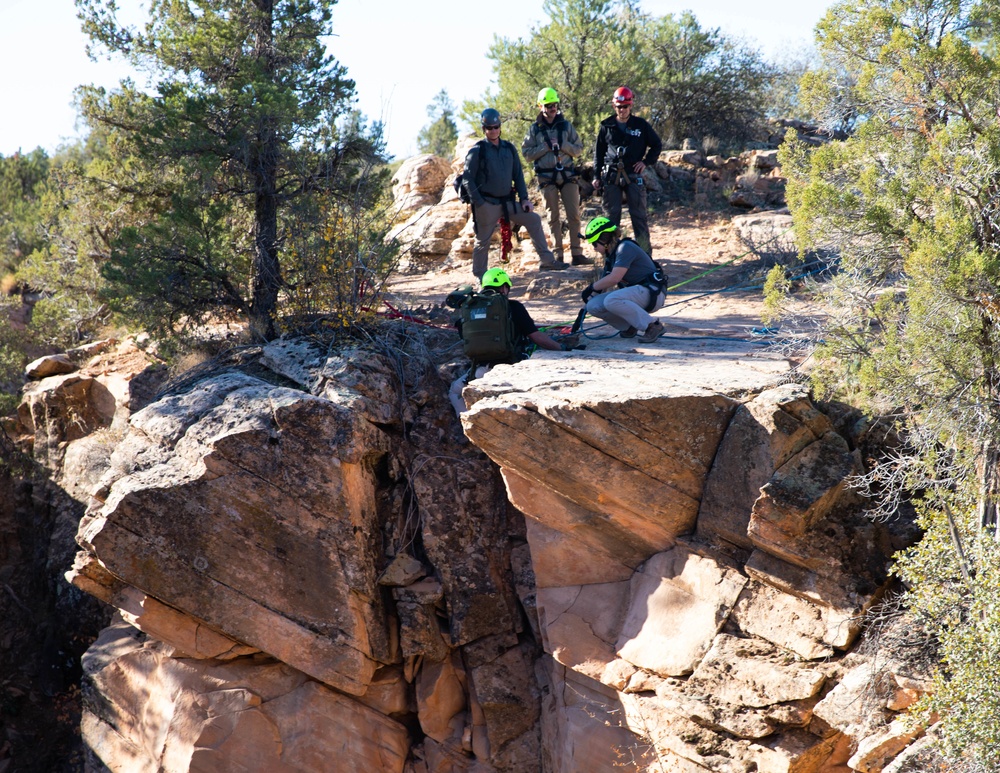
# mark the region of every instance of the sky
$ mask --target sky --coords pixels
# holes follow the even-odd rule
[[[541,0],[506,0],[502,3],[462,0],[340,0],[333,10],[334,34],[327,46],[356,82],[357,106],[369,119],[384,121],[389,153],[400,158],[416,154],[416,133],[430,121],[426,108],[443,88],[457,107],[466,99],[479,99],[493,84],[492,62],[485,57],[494,35],[510,39],[524,38],[545,20]],[[80,30],[73,0],[0,0],[0,73],[0,156],[41,147],[50,152],[81,135],[72,100],[76,86],[90,83],[111,87],[130,73],[122,62],[91,61],[85,51],[87,40]],[[693,10],[702,28],[717,29],[756,45],[767,58],[809,45],[814,27],[834,0],[772,0],[764,5],[735,0],[640,0],[641,9],[656,16]],[[122,20],[141,21],[149,0],[118,0]]]

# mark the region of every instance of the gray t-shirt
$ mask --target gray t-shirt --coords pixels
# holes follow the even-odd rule
[[[617,246],[613,268],[627,266],[627,270],[622,280],[623,285],[629,286],[639,283],[654,272],[656,268],[651,258],[635,243],[631,241],[621,241]]]

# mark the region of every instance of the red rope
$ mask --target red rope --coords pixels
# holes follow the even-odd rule
[[[501,245],[501,263],[509,263],[509,255],[512,249],[512,232],[510,222],[505,216],[500,221]]]
[[[448,329],[452,327],[451,325],[441,325],[425,321],[404,312],[400,311],[387,301],[383,300],[382,303],[389,310],[386,312],[377,312],[378,315],[388,319],[400,319],[422,325],[432,327]]]

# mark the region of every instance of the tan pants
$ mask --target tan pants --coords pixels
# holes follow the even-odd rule
[[[571,257],[583,257],[580,236],[581,229],[580,210],[580,195],[578,185],[574,182],[564,184],[561,190],[555,185],[545,185],[541,190],[548,212],[548,222],[554,242],[554,252],[557,260],[563,260],[563,238],[559,207],[560,199],[565,210],[566,219],[569,230]]]
[[[488,268],[490,240],[505,210],[503,205],[486,202],[475,210],[476,234],[472,259],[472,270],[477,279],[481,279]],[[506,210],[511,226],[524,226],[528,232],[542,265],[550,265],[556,261],[546,242],[540,217],[536,212],[524,212],[519,203],[510,203]]]

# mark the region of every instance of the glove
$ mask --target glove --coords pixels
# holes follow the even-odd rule
[[[561,343],[561,351],[582,350],[586,350],[586,345],[580,344],[574,345],[570,345],[566,343]]]
[[[591,283],[582,291],[581,296],[584,303],[587,303],[591,297],[596,293],[593,283]]]

